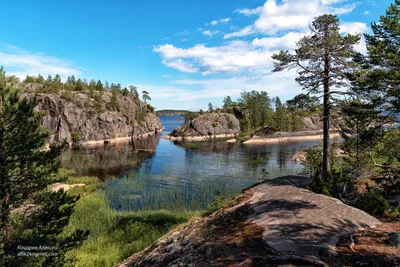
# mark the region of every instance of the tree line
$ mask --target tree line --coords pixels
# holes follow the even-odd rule
[[[272,131],[283,131],[288,132],[301,130],[301,117],[318,114],[321,104],[317,97],[304,94],[300,94],[294,97],[294,98],[283,103],[279,97],[269,97],[268,93],[264,91],[253,91],[248,92],[244,90],[236,101],[233,101],[230,96],[224,97],[222,108],[214,107],[211,102],[208,105],[208,112],[227,112],[233,114],[240,120],[243,132],[248,134],[259,129],[268,128]],[[198,114],[205,113],[201,109]],[[193,114],[187,114],[187,116],[193,117]]]
[[[91,97],[101,96],[105,92],[111,92],[115,95],[132,96],[139,100],[139,95],[138,88],[133,85],[126,87],[122,87],[120,83],[111,83],[110,85],[107,80],[104,84],[100,79],[96,81],[97,80],[92,79],[89,81],[84,78],[75,78],[74,74],[73,76],[68,76],[66,80],[62,81],[61,77],[58,73],[53,77],[49,74],[46,80],[41,74],[34,76],[27,75],[25,79],[22,82],[22,84],[27,84],[31,83],[40,85],[42,86],[36,89],[37,92],[48,93],[57,93],[61,90],[71,91],[76,92],[85,92]],[[142,98],[144,102],[151,100],[148,91],[144,90],[140,93],[142,93]],[[15,85],[19,84],[19,80],[15,75],[12,79]]]

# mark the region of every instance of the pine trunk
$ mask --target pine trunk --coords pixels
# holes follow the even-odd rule
[[[327,180],[329,165],[328,155],[329,151],[329,137],[330,105],[330,94],[329,73],[330,63],[329,56],[326,52],[325,61],[324,79],[323,84],[324,88],[323,107],[323,151],[322,174],[322,178],[325,182]]]

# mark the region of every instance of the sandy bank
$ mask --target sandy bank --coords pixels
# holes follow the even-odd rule
[[[197,142],[210,140],[214,139],[233,138],[235,137],[235,134],[220,134],[218,135],[211,135],[193,136],[178,136],[176,137],[168,135],[165,135],[163,138],[168,140],[180,142],[182,141]]]
[[[83,146],[98,146],[106,144],[125,143],[131,142],[132,138],[130,135],[125,137],[120,137],[111,139],[97,140],[91,140],[78,143]],[[135,140],[142,139],[155,134],[155,133],[153,130],[152,132],[144,133],[139,135],[135,138],[133,138]],[[162,132],[163,129],[158,129],[157,132],[157,134]],[[72,145],[72,143],[68,144],[71,145]]]
[[[290,142],[314,140],[322,140],[323,136],[322,131],[315,132],[313,131],[307,131],[307,132],[285,133],[278,133],[274,135],[276,136],[266,137],[254,137],[242,143],[245,144],[272,144],[286,142]],[[331,134],[330,132],[330,138],[340,137],[340,134],[336,132],[332,132]]]

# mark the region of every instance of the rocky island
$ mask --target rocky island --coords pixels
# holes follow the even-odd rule
[[[230,138],[235,136],[240,133],[240,125],[239,121],[233,114],[223,113],[210,113],[208,114],[202,115],[194,119],[190,122],[182,125],[173,131],[168,135],[163,137],[172,141],[201,141],[218,138]]]
[[[38,104],[36,109],[45,113],[42,123],[49,133],[47,140],[49,144],[60,143],[66,140],[69,144],[76,143],[83,145],[93,145],[123,141],[128,141],[134,138],[141,138],[158,133],[162,131],[162,125],[160,120],[151,110],[149,105],[133,96],[125,96],[121,94],[115,96],[110,92],[105,92],[96,99],[91,97],[87,93],[79,92],[61,91],[58,93],[35,93],[34,89],[37,85],[27,84],[21,97],[35,98]]]

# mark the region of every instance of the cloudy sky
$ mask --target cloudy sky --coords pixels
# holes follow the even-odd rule
[[[70,75],[85,78],[120,83],[124,86],[135,85],[141,90],[148,90],[152,99],[151,103],[158,109],[206,109],[208,101],[221,107],[223,97],[229,95],[235,100],[242,90],[265,90],[271,97],[278,96],[286,100],[301,92],[301,88],[294,82],[296,72],[271,73],[272,65],[271,55],[277,51],[293,49],[297,40],[306,34],[309,26],[315,16],[326,13],[336,14],[340,19],[342,33],[369,33],[371,22],[377,21],[392,1],[387,0],[197,0],[77,1],[19,1],[3,0],[2,5],[2,26],[0,30],[0,66],[4,66],[7,73],[21,77],[40,74],[44,76],[59,74],[64,78]],[[362,41],[357,49],[362,52],[366,49]]]

